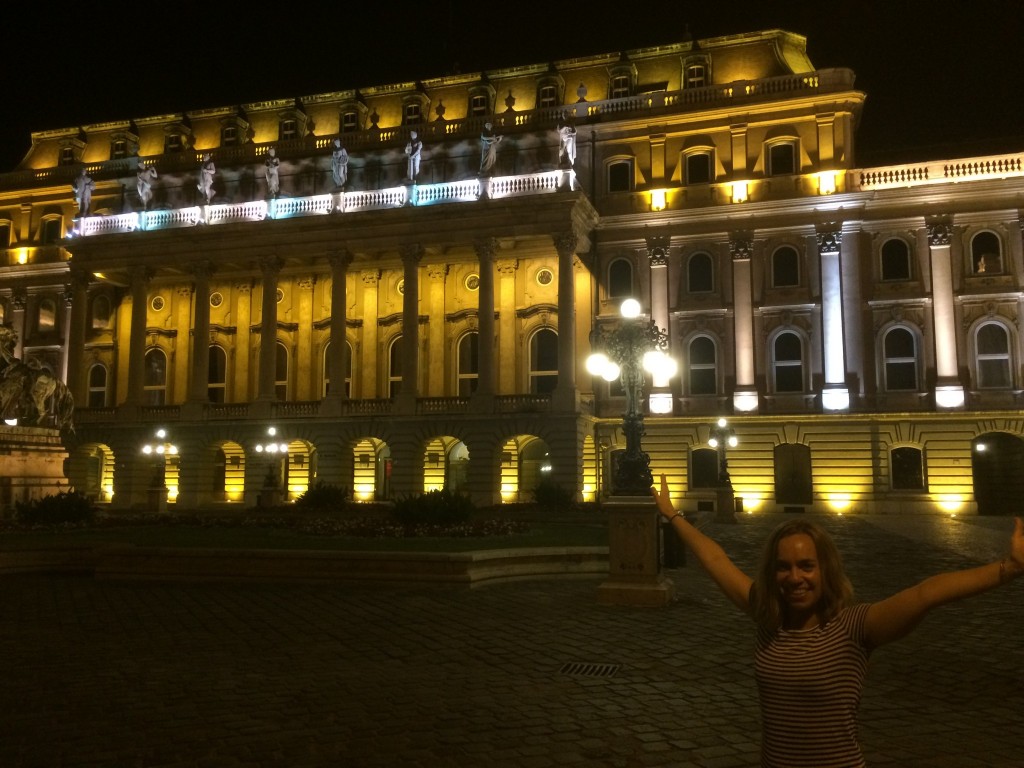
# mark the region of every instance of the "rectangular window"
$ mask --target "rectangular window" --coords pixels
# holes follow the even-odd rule
[[[770,176],[789,175],[796,173],[796,164],[795,145],[790,142],[786,142],[772,145],[769,149],[769,167],[768,172]]]
[[[407,125],[420,123],[422,117],[420,104],[416,103],[407,103],[404,108],[404,124]]]
[[[121,159],[127,157],[128,151],[127,141],[122,139],[112,141],[111,148],[111,159]]]
[[[290,140],[298,137],[298,130],[297,121],[293,119],[286,119],[281,121],[280,126],[280,140]]]
[[[695,152],[686,156],[686,184],[697,184],[708,183],[712,181],[712,173],[711,154],[708,152]]]
[[[221,142],[222,146],[235,146],[238,142],[238,128],[235,126],[224,126],[222,130],[222,137]]]
[[[554,85],[548,84],[540,87],[538,94],[538,108],[546,108],[555,106],[557,95],[556,88]]]
[[[893,490],[924,490],[924,476],[923,453],[920,449],[909,447],[901,447],[891,450],[891,481]]]
[[[10,246],[11,240],[11,223],[8,221],[0,221],[0,248],[6,248]]]
[[[346,133],[356,132],[358,129],[358,116],[356,112],[352,111],[343,113],[341,123],[341,132]]]
[[[182,137],[181,134],[173,133],[175,134],[168,134],[165,139],[165,153],[177,153],[182,151],[183,147]]]
[[[488,100],[486,95],[478,94],[471,97],[470,108],[470,112],[472,116],[483,116],[487,114],[488,110]]]
[[[610,97],[614,99],[626,97],[630,95],[630,78],[626,75],[618,75],[613,77],[611,82]]]
[[[627,192],[632,190],[633,173],[632,172],[632,163],[629,161],[612,162],[608,166],[608,192]]]
[[[60,165],[65,166],[74,164],[76,160],[73,147],[63,147],[61,150],[60,161]]]
[[[692,64],[686,67],[686,88],[699,88],[706,86],[706,67],[702,64]]]
[[[41,245],[54,245],[60,242],[62,226],[61,220],[56,218],[52,218],[43,220],[41,230]]]

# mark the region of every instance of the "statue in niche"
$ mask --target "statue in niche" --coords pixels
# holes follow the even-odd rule
[[[80,171],[79,175],[72,184],[72,187],[78,207],[78,216],[83,217],[88,216],[91,203],[92,194],[95,188],[95,184],[93,180],[87,173],[84,167]]]
[[[216,169],[210,153],[204,153],[202,160],[197,187],[208,205],[211,203],[215,193],[213,189],[214,179]]]
[[[560,167],[564,167],[573,168],[576,157],[576,129],[571,119],[569,119],[563,114],[558,123],[556,128],[559,139],[559,161]]]
[[[331,165],[334,184],[336,189],[343,189],[347,182],[347,173],[349,158],[348,152],[342,144],[340,138],[334,138],[333,145]]]
[[[481,144],[480,175],[490,174],[496,162],[497,146],[504,137],[494,133],[492,122],[486,122],[480,138]]]
[[[276,154],[276,149],[271,146],[268,150],[264,165],[265,165],[265,174],[268,190],[268,194],[273,198],[277,199],[280,189],[279,169],[280,161]]]
[[[149,205],[153,198],[153,192],[152,188],[154,180],[159,176],[155,167],[146,167],[143,162],[139,162],[137,168],[137,192],[144,210],[148,210]]]
[[[410,131],[410,139],[405,148],[405,152],[408,158],[407,169],[407,182],[415,183],[420,170],[423,143],[418,137],[417,131]]]

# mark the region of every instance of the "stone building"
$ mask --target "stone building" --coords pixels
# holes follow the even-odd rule
[[[855,133],[865,98],[848,69],[815,70],[801,35],[775,30],[514,67],[182,113],[125,119],[33,134],[31,150],[17,169],[0,177],[0,314],[21,338],[19,353],[64,376],[78,403],[68,474],[75,487],[118,509],[163,504],[189,510],[297,497],[317,480],[349,487],[356,499],[383,499],[442,486],[464,490],[481,504],[526,500],[545,478],[589,501],[608,495],[613,461],[622,446],[623,387],[588,375],[583,363],[600,331],[616,327],[621,299],[639,298],[646,317],[667,332],[679,375],[645,385],[645,449],[684,509],[713,503],[719,455],[709,444],[715,419],[726,416],[739,441],[728,453],[729,475],[745,511],[992,512],[1021,493],[1021,438],[1024,152],[863,169],[855,165]],[[84,170],[94,183],[88,211],[80,211],[71,186]],[[334,156],[343,146],[347,163],[341,185]],[[486,164],[484,138],[501,137]]]

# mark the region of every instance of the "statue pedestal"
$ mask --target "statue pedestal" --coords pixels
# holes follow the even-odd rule
[[[664,607],[674,598],[674,585],[660,571],[659,525],[660,515],[651,496],[613,496],[604,506],[608,513],[609,525],[609,578],[599,587],[598,598],[601,603],[650,607]]]
[[[15,503],[33,500],[69,490],[69,483],[65,476],[64,469],[68,454],[64,447],[58,430],[40,427],[7,426],[0,423],[0,516],[8,516]]]

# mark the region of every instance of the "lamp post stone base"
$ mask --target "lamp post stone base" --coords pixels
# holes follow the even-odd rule
[[[716,510],[715,521],[719,523],[725,523],[732,524],[737,523],[736,510],[736,499],[732,485],[728,485],[719,487],[716,492]]]
[[[659,514],[651,496],[614,496],[605,504],[609,523],[609,578],[599,586],[598,597],[600,603],[646,607],[664,607],[674,599],[674,585],[660,571]]]

